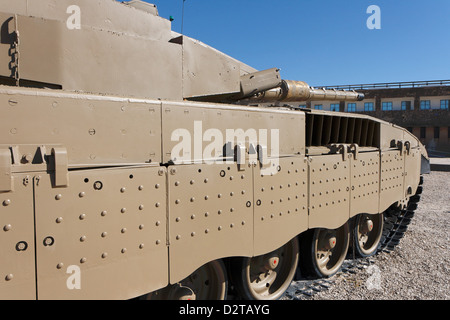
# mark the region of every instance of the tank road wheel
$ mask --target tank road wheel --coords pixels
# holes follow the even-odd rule
[[[383,232],[384,218],[383,213],[374,215],[366,214],[361,214],[357,216],[353,232],[354,232],[354,242],[355,250],[356,254],[360,257],[368,257],[374,255],[377,251],[379,247]]]
[[[309,230],[302,235],[301,242],[300,270],[304,276],[319,277],[330,277],[338,272],[344,261],[349,247],[350,239],[349,225],[347,223],[335,230],[327,229],[313,229]]]
[[[218,260],[206,264],[198,269],[184,280],[179,283],[175,284],[154,292],[147,295],[145,299],[152,300],[227,300],[228,280],[225,267],[222,261]]]
[[[277,300],[283,295],[288,288],[295,275],[298,264],[299,254],[299,248],[298,239],[294,238],[284,246],[272,252],[257,257],[236,259],[232,262],[231,271],[233,282],[239,297],[246,300]]]

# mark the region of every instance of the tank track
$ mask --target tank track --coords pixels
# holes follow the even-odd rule
[[[303,280],[293,281],[291,285],[288,289],[285,294],[280,300],[307,300],[312,298],[316,294],[323,291],[330,289],[334,285],[336,276],[341,277],[345,277],[354,274],[359,270],[365,269],[369,266],[374,264],[377,260],[373,257],[369,257],[365,258],[360,258],[353,260],[346,260],[338,273],[334,276],[330,278],[326,278],[310,280]],[[362,283],[358,285],[364,285]]]
[[[379,248],[375,256],[364,258],[359,258],[351,257],[351,253],[349,254],[350,258],[345,261],[341,269],[335,276],[346,276],[356,273],[359,270],[366,268],[376,262],[376,256],[381,252],[385,252],[389,253],[393,251],[405,234],[410,223],[418,206],[423,188],[423,178],[422,175],[415,195],[410,198],[406,209],[400,209],[393,206],[387,209],[384,213],[385,217],[383,233]],[[291,285],[281,299],[284,300],[304,300],[310,299],[319,292],[327,290],[333,286],[335,275],[333,278],[319,279],[301,279],[297,281],[293,281]]]
[[[378,251],[389,252],[393,251],[403,237],[411,221],[414,216],[414,213],[418,206],[423,188],[422,186],[423,182],[423,177],[421,176],[418,188],[415,195],[411,197],[405,210],[397,209],[392,207],[385,211],[385,218],[384,222],[385,224],[382,239],[380,243],[381,245]]]

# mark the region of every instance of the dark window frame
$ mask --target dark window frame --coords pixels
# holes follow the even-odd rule
[[[340,104],[330,104],[330,111],[335,111],[339,112],[340,110]]]
[[[435,139],[439,139],[440,137],[440,127],[434,127],[434,137]]]
[[[420,110],[429,110],[431,109],[431,105],[430,100],[420,100]]]
[[[364,111],[374,111],[374,103],[372,102],[368,102],[364,103]]]
[[[392,111],[393,109],[393,102],[391,101],[384,101],[386,102],[382,102],[382,111]]]
[[[407,110],[411,110],[411,101],[407,100],[409,101],[402,101],[401,104],[401,110],[405,111]]]
[[[420,139],[426,139],[426,127],[420,127]]]

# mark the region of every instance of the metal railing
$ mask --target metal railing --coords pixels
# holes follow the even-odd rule
[[[366,84],[343,85],[323,86],[313,86],[316,88],[334,89],[345,90],[364,90],[377,89],[408,88],[428,87],[437,86],[450,86],[450,80],[431,80],[427,81],[421,81],[399,82],[380,83]]]

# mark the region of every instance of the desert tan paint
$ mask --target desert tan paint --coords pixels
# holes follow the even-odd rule
[[[110,0],[78,2],[85,15],[80,31],[65,29],[66,9],[71,1],[10,1],[0,3],[0,17],[3,26],[0,47],[0,126],[0,298],[5,299],[125,299],[135,297],[181,281],[207,262],[228,257],[251,257],[271,252],[310,228],[337,228],[359,213],[380,213],[393,204],[404,205],[418,187],[421,157],[426,156],[423,146],[403,129],[370,117],[346,114],[183,101],[185,97],[240,93],[240,76],[257,71],[201,43],[170,31],[170,23],[162,18]],[[327,121],[344,118],[357,119],[359,135],[366,130],[369,122],[380,126],[372,145],[361,147],[354,141],[335,141],[335,146],[307,144],[307,115],[328,116]],[[81,288],[71,288],[72,271],[78,267],[81,275]],[[173,152],[181,142],[186,156],[181,162]],[[338,137],[324,120],[321,132]],[[214,141],[222,139],[221,143],[203,153]],[[46,89],[47,84],[62,86],[59,90]],[[243,134],[227,136],[229,130]],[[22,88],[31,84],[39,88]],[[248,138],[254,133],[258,140]]]
[[[1,191],[2,248],[9,259],[29,259],[25,270],[2,264],[2,295],[6,297],[15,292],[34,298],[36,272],[38,298],[126,298],[152,291],[181,280],[207,261],[231,256],[252,256],[270,252],[301,232],[313,227],[335,228],[359,212],[379,213],[393,203],[407,198],[406,189],[415,190],[418,184],[417,173],[420,154],[419,149],[382,151],[373,151],[345,154],[307,156],[302,135],[293,134],[304,126],[304,113],[197,103],[171,103],[62,93],[46,90],[14,89],[1,88],[0,96],[2,107],[2,149],[10,161],[10,171],[13,177],[10,190]],[[228,128],[223,124],[229,121],[229,128],[250,128],[242,125],[252,122],[254,128],[269,128],[275,118],[283,157],[279,159],[279,170],[273,175],[261,175],[261,164],[247,153],[245,166],[238,166],[234,159],[230,163],[204,164],[205,159],[192,159],[192,163],[159,167],[160,162],[170,163],[170,152],[175,142],[170,140],[172,129],[181,126],[193,133],[194,120],[202,121],[205,130],[211,127]],[[58,148],[67,149],[67,185],[55,187],[56,167],[50,151]],[[69,265],[80,265],[84,281],[83,291],[67,290],[65,271]],[[20,241],[28,243],[27,250],[18,252],[15,247]],[[32,164],[34,158],[44,152],[45,162]],[[118,273],[127,275],[118,282],[110,282]],[[52,246],[43,244],[48,236],[54,239]],[[37,269],[33,268],[34,250],[37,258]],[[94,169],[105,166],[119,166],[114,169]],[[409,169],[405,177],[405,160]],[[128,291],[121,290],[126,282]]]
[[[140,166],[136,167],[76,171],[69,174],[70,187],[62,188],[52,188],[51,175],[36,175],[34,179],[36,231],[36,242],[38,297],[42,299],[82,299],[89,298],[124,299],[157,289],[168,284],[168,253],[166,245],[166,192],[165,188],[166,172],[165,168]],[[81,289],[67,290],[67,268],[72,265],[79,266],[81,274]],[[46,241],[50,237],[54,243],[46,246]]]
[[[73,5],[77,5],[82,13],[82,17],[81,21],[82,25],[95,29],[121,33],[125,33],[131,36],[148,38],[156,40],[169,41],[172,37],[171,27],[170,22],[166,19],[132,8],[125,7],[117,1],[111,0],[102,0],[98,1],[86,0],[49,0],[45,1],[27,0],[0,1],[0,12],[25,16],[41,18],[58,21],[65,24],[72,13],[67,13],[69,7]],[[133,23],[130,22],[132,18]]]

